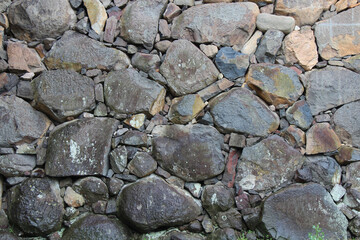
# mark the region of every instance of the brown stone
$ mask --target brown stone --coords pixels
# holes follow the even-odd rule
[[[236,167],[238,163],[240,156],[240,151],[235,149],[231,149],[228,156],[228,160],[226,164],[225,169],[223,176],[222,181],[228,188],[233,188],[235,183],[236,171]]]
[[[114,42],[115,34],[117,26],[118,21],[116,17],[114,16],[110,17],[106,20],[106,25],[104,35],[104,41],[107,42],[112,43]]]
[[[100,35],[104,28],[107,18],[107,14],[104,5],[99,1],[101,0],[83,0],[85,6],[90,20],[92,29],[98,34]]]
[[[338,137],[335,132],[331,129],[330,124],[326,123],[317,123],[308,130],[306,134],[306,153],[310,155],[314,154],[330,152],[337,150],[341,145],[341,143]]]
[[[2,13],[0,13],[0,26],[1,26],[6,29],[10,28],[9,27],[9,22],[7,17],[6,14]]]
[[[335,5],[337,13],[338,12],[342,11],[354,5],[359,1],[356,0],[339,0]]]
[[[233,86],[234,84],[234,82],[227,80],[229,79],[224,78],[220,80],[207,87],[197,93],[201,96],[202,99],[207,100],[211,98],[221,92]]]
[[[164,19],[165,19],[170,22],[176,17],[181,14],[181,10],[180,7],[179,7],[173,3],[169,3],[163,15]]]
[[[294,147],[302,147],[305,145],[306,141],[306,136],[304,132],[300,129],[294,126],[295,125],[290,125],[286,130],[281,133],[281,136],[286,140]]]
[[[360,161],[360,150],[352,147],[346,146],[342,146],[338,149],[338,153],[335,156],[336,159],[339,164],[344,165],[349,163],[356,162]]]
[[[67,205],[71,207],[80,207],[84,205],[85,204],[85,200],[83,196],[74,191],[71,187],[67,187],[65,193],[64,200]]]

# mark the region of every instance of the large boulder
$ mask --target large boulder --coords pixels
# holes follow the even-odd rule
[[[219,3],[217,4],[206,4],[192,7],[183,12],[181,15],[174,19],[171,31],[172,38],[177,39],[186,39],[193,42],[200,43],[208,43],[210,42],[225,46],[229,46],[238,45],[240,49],[251,36],[256,27],[256,18],[259,13],[259,9],[255,3]]]
[[[19,184],[9,190],[7,199],[8,203],[8,214],[10,221],[21,229],[25,233],[32,236],[45,236],[55,231],[60,230],[63,218],[63,209],[64,207],[63,200],[60,195],[59,183],[55,180],[51,180],[47,178],[30,178]]]
[[[153,155],[156,161],[157,160],[161,167],[186,181],[201,181],[215,176],[219,174],[224,170],[225,164],[224,158],[221,152],[221,148],[223,143],[223,137],[214,127],[198,124],[185,126],[181,125],[164,125],[156,126],[152,132],[153,136],[152,142],[153,148]]]
[[[114,119],[104,118],[87,118],[89,119],[76,120],[59,125],[51,132],[48,143],[46,154],[46,161],[45,170],[47,175],[56,177],[73,176],[96,175],[98,174],[106,176],[109,168],[109,164],[108,155],[110,151],[112,134],[114,133],[118,125],[118,121]]]
[[[159,177],[152,175],[125,186],[119,194],[117,199],[118,217],[122,219],[132,227],[141,232],[149,232],[161,227],[168,227],[182,225],[191,221],[201,214],[201,208],[198,202],[187,192],[179,188],[169,184]]]
[[[272,195],[266,199],[262,207],[261,231],[264,235],[268,235],[274,239],[292,239],[297,240],[308,239],[310,233],[314,234],[313,226],[319,225],[325,235],[325,239],[347,239],[347,231],[348,222],[346,218],[333,201],[329,193],[319,184],[312,183],[303,185],[297,184],[291,186]]]
[[[265,136],[277,129],[279,125],[279,117],[269,109],[267,105],[259,98],[253,94],[252,94],[250,90],[243,88],[235,88],[227,92],[219,95],[210,101],[210,110],[212,117],[213,115],[215,125],[223,132],[234,132],[250,134],[258,136]]]
[[[61,122],[65,121],[67,117],[74,117],[86,111],[92,111],[95,107],[95,99],[94,84],[93,80],[76,72],[68,70],[55,70],[51,71],[45,71],[38,77],[31,82],[34,93],[34,107],[46,113],[57,121]]]
[[[48,69],[57,69],[61,68],[68,69],[72,69],[79,72],[82,68],[89,69],[99,68],[99,69],[108,71],[126,68],[130,65],[130,60],[125,53],[119,50],[107,47],[101,43],[82,34],[72,31],[66,31],[61,39],[56,42],[46,56],[45,63]]]

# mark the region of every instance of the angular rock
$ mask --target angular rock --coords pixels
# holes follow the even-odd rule
[[[205,106],[205,104],[202,100],[199,94],[192,94],[190,95],[186,95],[182,97],[172,99],[172,104],[169,111],[169,120],[174,123],[179,124],[185,124],[189,122],[199,114]]]
[[[360,147],[360,126],[358,123],[358,119],[360,119],[360,101],[356,101],[358,102],[353,102],[345,105],[338,109],[335,113],[333,118],[335,125],[335,131],[339,137],[342,141],[342,142],[350,144],[355,147]]]
[[[29,104],[20,98],[13,96],[0,96],[0,123],[0,147],[10,147],[23,143],[30,143],[39,138],[43,136],[46,132],[51,123],[49,119],[43,114],[39,112],[34,110]]]
[[[263,35],[261,31],[257,30],[253,35],[244,45],[241,49],[241,52],[248,55],[254,54],[257,48],[261,38]]]
[[[13,154],[9,154],[7,155],[0,155],[0,174],[1,174],[6,177],[13,177],[24,176],[27,172],[27,175],[35,168],[36,164],[36,158],[35,156],[25,155]]]
[[[83,196],[87,204],[90,203],[94,203],[101,200],[107,200],[109,197],[107,185],[100,179],[96,177],[88,177],[77,180],[73,185],[74,190],[79,193]]]
[[[171,31],[170,29],[167,21],[163,19],[160,19],[159,22],[159,31],[161,39],[169,39],[171,36]]]
[[[113,43],[114,41],[117,29],[118,19],[117,20],[116,16],[110,16],[106,21],[106,25],[104,33],[104,41],[109,43]]]
[[[152,69],[159,69],[160,63],[160,58],[158,55],[154,54],[149,54],[137,52],[138,53],[135,53],[131,60],[132,65],[140,70],[145,72],[149,72]]]
[[[106,176],[109,167],[108,156],[111,144],[111,137],[113,133],[117,129],[118,121],[114,119],[102,118],[87,118],[89,119],[76,120],[59,125],[51,132],[48,143],[46,158],[45,170],[47,175],[55,177],[94,175],[98,174],[101,175]]]
[[[105,47],[103,44],[84,35],[73,31],[67,31],[60,40],[58,40],[47,54],[45,59],[45,63],[48,69],[57,69],[59,68],[72,69],[79,72],[82,68],[89,69],[93,69],[97,68],[105,71],[116,70],[126,68],[130,65],[130,61],[126,54],[116,49]]]
[[[215,61],[216,65],[220,71],[224,76],[230,80],[235,80],[236,78],[243,77],[245,74],[249,65],[249,56],[245,54],[237,52],[230,47],[224,47],[219,50],[219,51],[216,56]]]
[[[83,112],[93,110],[95,107],[95,101],[94,84],[93,80],[73,71],[67,70],[54,70],[42,72],[42,74],[31,82],[34,93],[34,107],[46,113],[57,121],[64,122],[69,117],[75,117]]]
[[[170,22],[176,17],[181,14],[181,8],[176,5],[176,4],[170,2],[167,6],[167,7],[163,15],[164,19],[168,21],[169,22]]]
[[[29,41],[36,40],[41,40],[50,37],[55,38],[61,35],[76,23],[76,16],[69,3],[67,0],[20,0],[12,3],[8,10],[8,15],[11,26],[11,30],[18,39]]]
[[[234,196],[235,198],[233,189],[227,187],[221,184],[217,185],[209,185],[205,186],[201,197],[202,204],[205,209],[210,215],[210,216],[214,216],[219,212],[223,212],[229,209],[235,205]]]
[[[202,52],[203,51],[207,57],[212,58],[218,53],[218,47],[215,45],[210,45],[200,44],[200,48]]]
[[[259,136],[265,136],[277,129],[279,125],[279,117],[268,108],[266,104],[248,90],[244,88],[234,88],[226,93],[221,94],[209,102],[211,115],[213,116],[215,124],[222,132],[231,132],[244,133]]]
[[[329,123],[317,123],[314,125],[307,131],[306,136],[306,152],[308,155],[322,153],[331,152],[337,150],[341,145],[341,143],[338,137],[335,132],[331,129],[331,127]]]
[[[350,7],[352,7],[357,4],[357,0],[340,0],[338,1],[337,1],[335,5],[336,9],[336,12],[339,12],[344,10]]]
[[[124,124],[125,123],[134,128],[139,129],[144,125],[146,119],[146,115],[142,113],[141,114],[137,114],[132,116],[129,118],[125,120],[124,119]]]
[[[328,66],[320,70],[314,70],[306,74],[307,82],[307,86],[306,97],[307,101],[310,106],[312,114],[316,115],[321,112],[350,102],[355,101],[360,99],[360,88],[358,88],[358,82],[360,75],[344,68]]]
[[[341,198],[345,195],[346,191],[346,189],[340,185],[338,184],[336,184],[333,188],[330,193],[335,202],[339,202]]]
[[[148,153],[144,152],[137,152],[132,160],[129,162],[128,167],[129,171],[133,174],[140,178],[147,176],[153,173],[157,168],[157,163]]]
[[[286,130],[281,132],[280,136],[281,136],[290,144],[294,147],[296,148],[298,147],[302,147],[305,145],[306,141],[306,136],[304,132],[300,129],[295,127],[294,125],[290,125]]]
[[[315,29],[315,34],[320,55],[323,59],[328,60],[334,57],[342,57],[347,55],[360,54],[360,43],[358,39],[360,36],[360,7],[355,7],[338,14],[331,18],[320,22],[316,24]]]
[[[142,147],[146,147],[148,144],[148,138],[146,133],[138,131],[130,131],[132,130],[128,131],[121,137],[120,143],[124,144],[125,145],[135,146]]]
[[[12,1],[10,0],[3,0],[0,4],[0,11],[1,13],[6,11],[6,10],[10,5]]]
[[[186,181],[201,181],[215,176],[219,174],[224,170],[225,162],[221,152],[221,147],[223,143],[223,137],[214,127],[198,124],[185,126],[179,125],[164,125],[156,126],[152,133],[153,137],[152,141],[153,151],[153,157],[157,160],[161,167]]]
[[[92,29],[99,35],[101,34],[104,28],[107,18],[107,14],[104,5],[98,0],[83,0],[84,6],[86,7],[87,11],[91,24]]]
[[[222,179],[222,182],[229,188],[233,188],[235,183],[236,171],[236,167],[238,163],[240,157],[240,153],[239,151],[234,149],[230,149],[229,153],[228,158]]]
[[[313,119],[310,108],[309,104],[304,100],[301,100],[296,102],[290,107],[286,110],[286,118],[290,124],[293,124],[299,127],[304,130],[306,130],[311,126]]]
[[[73,207],[79,207],[84,205],[85,204],[85,200],[83,196],[75,192],[71,187],[67,187],[65,193],[64,197],[64,201],[68,206]]]
[[[0,76],[0,94],[4,92],[8,92],[9,91],[17,85],[18,85],[19,81],[19,77],[17,75],[9,73],[1,73]]]
[[[360,235],[360,218],[358,217],[356,217],[356,218],[352,220],[349,224],[349,229],[352,234],[357,237],[359,237]]]
[[[300,168],[305,160],[302,154],[286,143],[284,139],[276,135],[273,135],[252,146],[244,148],[239,162],[237,166],[237,170],[236,183],[244,190],[264,191],[269,189],[273,189],[292,179],[296,170]]]
[[[360,54],[358,55],[357,55],[350,57],[345,60],[343,60],[344,65],[345,67],[358,73],[360,73]]]
[[[302,185],[293,185],[272,195],[264,201],[263,212],[261,221],[263,225],[261,230],[264,235],[269,235],[273,238],[278,239],[293,239],[298,240],[303,239],[307,239],[309,233],[313,233],[313,225],[319,225],[325,235],[325,239],[347,239],[347,233],[346,231],[348,223],[346,218],[337,207],[333,201],[329,193],[319,184],[310,183]]]
[[[293,17],[279,16],[271,14],[265,13],[260,13],[257,17],[256,21],[256,25],[258,29],[264,32],[271,29],[279,30],[287,34],[293,31],[293,30],[295,26],[295,20]]]
[[[121,27],[121,37],[130,42],[137,44],[142,44],[147,48],[152,49],[156,35],[158,31],[158,23],[161,15],[164,11],[166,7],[167,0],[156,0],[154,1],[141,0],[128,3],[122,14],[120,25]]]
[[[207,58],[205,54],[189,41],[185,40],[176,40],[169,47],[164,61],[160,68],[160,73],[166,78],[169,87],[173,94],[177,96],[183,95],[196,92],[216,81],[219,73],[214,64]]]
[[[174,19],[171,31],[173,39],[186,39],[193,42],[200,43],[213,43],[226,46],[238,45],[240,49],[250,37],[256,28],[256,18],[259,13],[259,9],[255,3],[219,3],[217,4],[205,4],[192,7],[183,12],[181,15]]]
[[[164,105],[166,91],[160,84],[143,77],[134,69],[125,69],[118,71],[110,72],[105,79],[104,90],[105,102],[110,108],[118,113],[132,114],[141,113],[147,113],[153,115],[161,111]]]
[[[215,217],[215,219],[220,228],[224,229],[229,228],[234,229],[239,231],[243,231],[248,228],[246,227],[244,222],[243,221],[242,216],[236,208],[232,208],[227,211],[223,212],[219,212]]]
[[[266,32],[262,38],[258,47],[255,53],[256,58],[258,62],[275,63],[275,61],[276,55],[281,46],[282,41],[285,35],[282,31],[270,29],[270,30],[266,31]]]
[[[133,235],[130,229],[124,224],[116,218],[110,218],[106,216],[102,215],[97,215],[91,214],[83,217],[78,220],[68,229],[64,232],[62,239],[65,240],[80,240],[84,239],[91,240],[96,240],[100,239],[105,240],[109,240],[120,239],[118,240],[132,239]]]
[[[287,35],[284,40],[283,46],[283,50],[285,57],[285,62],[289,64],[293,64],[297,63],[301,66],[307,71],[311,70],[318,62],[318,57],[317,46],[315,40],[314,34],[310,27],[304,27],[299,31],[294,31]]]
[[[117,200],[118,212],[118,217],[122,219],[139,231],[144,232],[149,232],[161,227],[168,227],[180,225],[187,223],[195,219],[199,215],[201,214],[201,208],[198,204],[195,199],[191,197],[189,193],[177,187],[168,184],[163,180],[155,175],[151,175],[136,182],[125,186],[120,193]]]
[[[55,180],[51,180],[47,178],[30,178],[10,189],[8,193],[9,194],[7,199],[8,203],[8,212],[9,220],[27,234],[35,236],[45,236],[55,231],[60,230],[63,218],[63,201],[60,195],[59,183]]]
[[[335,156],[336,159],[339,164],[344,165],[348,164],[349,163],[356,162],[360,161],[360,150],[358,149],[346,146],[342,146],[338,149],[338,153]]]

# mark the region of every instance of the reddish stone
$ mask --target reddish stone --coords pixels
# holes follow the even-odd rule
[[[244,209],[252,207],[251,206],[249,200],[249,198],[247,194],[243,192],[243,193],[238,196],[235,197],[235,202],[238,210],[240,211]]]
[[[306,153],[310,155],[311,154],[315,154],[335,151],[336,150],[341,146],[341,143],[338,137],[335,132],[331,129],[330,124],[326,123],[318,123],[316,124],[310,128],[306,134]]]
[[[239,151],[235,149],[230,149],[229,156],[228,154],[228,159],[223,176],[222,181],[227,187],[232,188],[233,188],[235,182],[236,172],[236,168],[238,161],[240,157],[240,151]]]
[[[181,9],[176,5],[173,3],[169,3],[163,15],[164,18],[170,22],[181,13]]]
[[[107,42],[112,43],[114,42],[115,34],[117,27],[118,19],[114,16],[107,18],[106,25],[104,35],[104,41]]]

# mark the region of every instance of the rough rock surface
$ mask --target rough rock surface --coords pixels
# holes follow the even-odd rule
[[[13,72],[18,72],[23,73],[28,72],[32,73],[37,73],[41,72],[45,70],[45,68],[41,61],[41,59],[34,49],[28,48],[26,45],[19,42],[12,42],[10,41],[7,46],[8,64],[9,62],[8,68]]]
[[[182,97],[177,98],[173,98],[171,107],[169,111],[169,120],[174,123],[179,124],[184,124],[191,121],[194,118],[202,111],[205,106],[205,104],[202,100],[200,96],[197,94],[190,94]]]
[[[345,67],[358,73],[360,73],[360,54],[358,55],[357,55],[350,57],[343,61]]]
[[[347,166],[347,174],[346,176],[348,180],[348,182],[352,184],[352,188],[357,191],[360,192],[360,180],[359,176],[360,162],[354,162],[356,163],[352,163]]]
[[[245,74],[249,65],[249,56],[245,54],[243,54],[234,50],[230,47],[224,47],[219,50],[219,51],[216,56],[215,61],[216,65],[224,76],[228,79],[231,80],[235,80],[236,78],[243,77]]]
[[[202,194],[201,198],[203,206],[208,213],[212,216],[218,213],[219,212],[223,212],[229,209],[233,206],[235,205],[234,198],[234,193],[231,189],[226,187],[226,186],[219,184],[221,185],[213,185],[205,186],[203,191]]]
[[[107,185],[100,179],[96,177],[86,177],[76,181],[73,185],[75,191],[81,194],[84,198],[87,204],[88,203],[94,203],[98,201],[105,200],[109,198]]]
[[[286,110],[286,118],[290,124],[293,124],[299,127],[304,130],[307,130],[311,125],[313,121],[313,117],[312,116],[310,107],[308,103],[304,100],[301,100],[296,102],[290,107]]]
[[[258,62],[273,63],[275,63],[277,53],[281,46],[281,43],[284,37],[284,33],[279,30],[271,29],[267,31],[266,32],[263,37],[262,37],[258,47],[256,50],[255,55]]]
[[[27,173],[28,173],[35,168],[36,164],[36,160],[35,156],[27,155],[13,154],[10,154],[6,155],[0,155],[0,173],[4,176],[6,177],[23,176]]]
[[[107,14],[104,5],[99,1],[101,0],[83,0],[85,6],[90,20],[92,29],[98,34],[101,34],[104,28],[107,18]]]
[[[315,154],[320,153],[331,152],[336,150],[341,146],[341,142],[336,134],[331,128],[329,124],[330,123],[318,123],[314,125],[307,131],[306,138],[306,153],[309,154]]]

